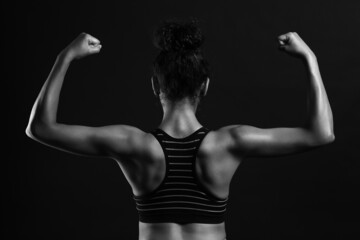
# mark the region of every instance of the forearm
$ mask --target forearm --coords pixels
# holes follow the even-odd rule
[[[306,129],[310,131],[318,139],[323,140],[334,139],[333,122],[333,117],[332,112],[325,88],[322,80],[316,56],[312,53],[304,57],[304,62],[307,68],[308,85],[307,98],[307,119],[305,125]]]
[[[64,53],[60,53],[57,57],[54,65],[47,79],[42,87],[40,92],[34,104],[32,109],[31,114],[29,121],[28,128],[31,129],[36,125],[48,125],[55,124],[56,122],[57,113],[59,98],[65,75],[72,59],[68,54]]]

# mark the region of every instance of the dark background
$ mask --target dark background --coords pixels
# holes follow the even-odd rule
[[[306,69],[301,61],[277,50],[277,36],[295,30],[316,54],[334,116],[335,142],[319,149],[297,155],[276,158],[250,159],[242,164],[233,179],[226,223],[228,239],[324,239],[330,237],[337,239],[353,239],[359,236],[359,155],[359,103],[360,2],[354,0],[339,4],[337,0],[311,3],[284,1],[255,1],[245,3],[238,1],[117,1],[112,4],[104,1],[67,3],[63,1],[6,5],[2,2],[3,42],[2,58],[5,62],[4,118],[7,122],[3,129],[6,134],[2,160],[5,177],[3,191],[3,234],[8,235],[7,239],[34,237],[38,239],[138,239],[138,218],[130,187],[116,162],[110,159],[81,157],[44,146],[27,137],[25,131],[32,106],[54,63],[57,54],[81,32],[86,32],[101,40],[103,47],[100,54],[89,57],[71,64],[62,89],[58,114],[58,122],[96,126],[115,124],[129,124],[148,132],[158,126],[162,118],[162,111],[151,90],[151,64],[158,51],[151,43],[151,31],[162,19],[193,16],[199,18],[206,38],[203,52],[213,69],[208,95],[203,101],[197,114],[200,122],[211,129],[233,124],[248,124],[263,128],[278,127],[296,127],[304,122],[306,110]]]

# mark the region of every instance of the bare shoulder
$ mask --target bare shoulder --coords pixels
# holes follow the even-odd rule
[[[232,146],[230,145],[234,144],[234,138],[238,137],[239,129],[243,129],[246,128],[247,125],[229,125],[220,128],[216,130],[214,130],[216,141],[225,145]]]
[[[151,138],[151,134],[137,127],[128,125],[112,125],[106,127],[106,138],[108,141],[108,143],[116,156],[127,156],[127,157],[136,155],[141,154],[148,149]]]
[[[207,135],[203,141],[202,148],[210,152],[215,151],[217,152],[222,151],[229,151],[234,144],[234,134],[232,133],[237,125],[231,125],[227,126],[216,129],[211,130]]]

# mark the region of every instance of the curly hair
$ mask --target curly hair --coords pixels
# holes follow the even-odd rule
[[[200,48],[203,44],[205,39],[198,25],[199,21],[195,18],[191,18],[187,20],[172,19],[164,20],[160,26],[153,32],[153,44],[161,50],[153,62],[153,77],[159,80],[159,84],[162,91],[165,95],[167,100],[174,102],[188,97],[193,103],[197,97],[201,100],[203,96],[198,94],[201,84],[204,83],[210,74],[209,63],[204,58]]]

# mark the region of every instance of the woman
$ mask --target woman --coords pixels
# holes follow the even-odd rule
[[[151,80],[154,93],[158,98],[163,108],[163,118],[159,127],[148,133],[129,125],[118,125],[95,127],[61,124],[56,119],[60,91],[67,69],[72,61],[98,52],[102,49],[100,41],[88,34],[82,33],[60,53],[33,107],[26,133],[31,138],[44,144],[68,152],[88,156],[107,157],[117,161],[131,186],[134,198],[139,214],[139,240],[159,239],[182,240],[221,240],[226,239],[224,218],[231,180],[237,168],[242,161],[250,157],[265,157],[287,155],[307,151],[334,142],[334,137],[332,113],[320,74],[316,56],[296,32],[291,32],[278,36],[279,49],[303,60],[306,65],[309,81],[308,89],[309,97],[309,108],[307,121],[302,127],[288,128],[283,127],[263,129],[247,125],[236,125],[226,126],[216,130],[210,130],[199,123],[195,115],[200,100],[206,95],[210,81],[208,64],[202,56],[200,49],[204,38],[195,20],[189,21],[165,21],[155,32],[154,44],[162,50],[154,61],[154,74]]]

